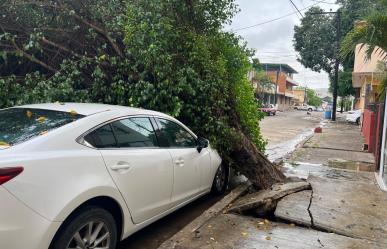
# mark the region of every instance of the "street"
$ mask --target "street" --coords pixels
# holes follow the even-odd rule
[[[298,144],[308,136],[312,134],[314,128],[320,125],[323,116],[323,112],[313,112],[309,114],[305,111],[295,111],[291,110],[286,112],[277,112],[277,116],[267,116],[260,122],[261,132],[263,136],[268,142],[266,153],[271,161],[281,158],[292,151]]]
[[[310,134],[313,128],[319,124],[323,113],[316,112],[309,115],[304,111],[290,111],[288,112],[277,112],[277,116],[269,116],[264,118],[261,122],[261,130],[263,135],[269,142],[267,152],[274,156],[281,155],[275,153],[282,153],[284,155],[293,150],[296,144],[300,142],[299,139],[304,137],[305,134]],[[207,195],[179,210],[156,222],[134,234],[120,243],[118,249],[153,249],[157,248],[165,241],[197,217],[221,198]]]

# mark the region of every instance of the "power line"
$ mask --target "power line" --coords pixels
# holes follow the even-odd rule
[[[259,26],[276,21],[287,17],[293,15],[299,12],[297,11],[293,11],[295,12],[292,12],[282,16],[269,20],[249,26],[244,27],[233,30],[230,31],[235,32],[251,28]],[[309,8],[319,4],[320,3],[325,2],[323,1],[315,1],[317,2],[313,4],[301,9],[301,11]]]
[[[290,0],[291,3],[298,12],[300,15],[302,19],[303,17],[303,16],[299,9],[298,8],[292,0]]]

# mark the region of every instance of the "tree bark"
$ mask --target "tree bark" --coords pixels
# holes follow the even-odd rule
[[[260,189],[265,189],[270,188],[273,184],[278,183],[284,181],[286,177],[284,175],[276,165],[269,161],[263,153],[259,151],[257,147],[253,144],[249,138],[241,132],[239,132],[241,137],[241,143],[236,146],[231,155],[233,159],[237,165],[237,170],[242,174],[247,177],[254,186]]]

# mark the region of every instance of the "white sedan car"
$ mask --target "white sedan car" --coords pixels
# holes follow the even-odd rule
[[[358,109],[360,110],[356,110],[348,111],[348,112],[346,116],[346,121],[358,124],[359,125],[361,120],[362,112],[362,110]]]
[[[211,191],[218,194],[224,192],[227,186],[228,170],[221,162],[221,157],[208,145],[208,140],[198,137],[184,125],[172,117],[158,112],[127,107],[96,104],[56,103],[23,106],[0,110],[0,249],[70,249],[74,248],[89,249],[96,248],[115,249],[117,242],[138,230]]]

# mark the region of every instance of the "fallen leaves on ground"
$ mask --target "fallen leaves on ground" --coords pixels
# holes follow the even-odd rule
[[[243,235],[241,236],[247,237],[249,235],[247,234],[249,233],[245,232],[240,233]]]

